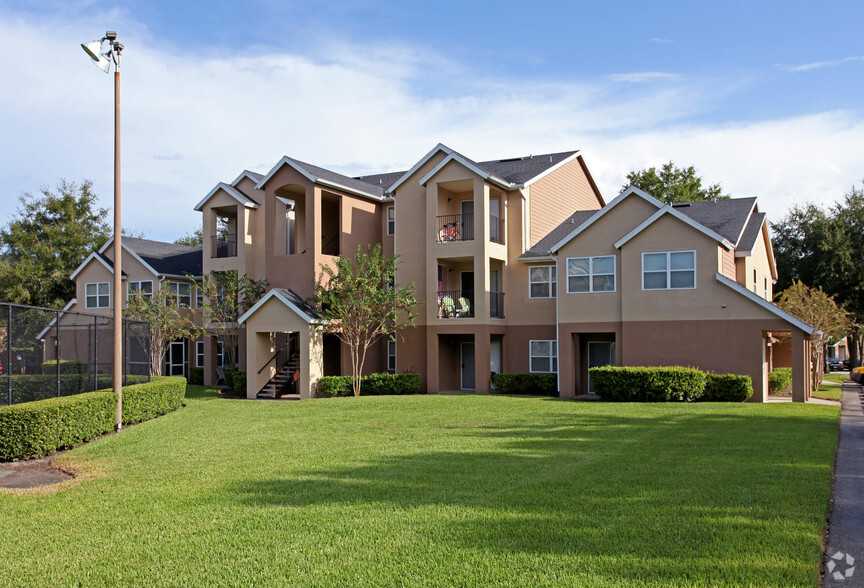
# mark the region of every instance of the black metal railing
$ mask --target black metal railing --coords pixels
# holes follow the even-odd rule
[[[489,291],[490,299],[490,318],[504,318],[504,292],[498,291]]]
[[[505,234],[504,219],[498,217],[490,214],[489,220],[490,226],[490,241],[496,243],[501,244],[505,244]]]
[[[451,291],[443,291],[438,293],[438,318],[472,318],[475,316],[474,303],[474,295],[473,291],[461,290],[455,290]]]
[[[446,215],[436,216],[437,224],[437,242],[450,242],[469,241],[474,240],[474,214],[466,214]]]
[[[218,236],[211,236],[212,249],[211,252],[211,257],[216,258],[220,258],[235,257],[237,254],[237,241],[235,236],[220,237]]]

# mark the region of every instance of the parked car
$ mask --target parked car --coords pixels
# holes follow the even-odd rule
[[[827,361],[827,366],[828,364],[829,371],[839,371],[844,370],[843,361],[835,357],[829,357]]]

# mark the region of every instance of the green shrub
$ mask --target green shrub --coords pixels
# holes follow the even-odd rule
[[[232,383],[232,390],[239,393],[246,394],[247,375],[246,372],[240,371],[234,371],[231,381]]]
[[[56,373],[52,375],[14,375],[10,377],[12,389],[12,404],[18,404],[58,397],[57,384],[57,378]],[[69,396],[92,390],[88,390],[90,381],[86,375],[76,374],[60,374],[60,396]],[[3,400],[8,401],[8,394],[7,381],[3,381],[0,396]]]
[[[66,360],[60,360],[60,374],[85,374],[89,371],[86,363],[78,361]],[[56,375],[57,371],[57,360],[52,360],[42,363],[41,368],[41,373],[47,375]]]
[[[234,390],[234,377],[237,372],[236,370],[224,370],[225,383],[229,390]]]
[[[96,385],[97,390],[113,388],[113,375],[109,373],[110,374],[99,374],[97,378]],[[150,375],[127,375],[125,385],[129,386],[130,385],[145,383],[150,381]]]
[[[0,460],[27,459],[42,457],[61,449],[75,446],[114,429],[117,397],[109,389],[59,398],[53,398],[0,408]],[[171,411],[179,407],[184,399],[186,382],[183,378],[171,377],[159,377],[148,383],[123,387],[123,423],[128,424],[140,422]]]
[[[753,393],[753,388],[751,378],[745,375],[729,374],[708,374],[704,395],[699,400],[705,401],[722,402],[742,402],[748,399]]]
[[[196,385],[203,385],[204,372],[204,368],[192,367],[189,370],[189,384]]]
[[[497,373],[492,376],[492,382],[495,393],[510,394],[520,394],[550,396],[558,396],[557,381],[557,375],[553,373],[519,373],[513,374],[501,373]]]
[[[377,373],[361,377],[361,395],[397,395],[418,393],[422,385],[422,377],[415,373],[403,373],[399,374],[383,373]],[[317,388],[317,397],[323,398],[353,395],[352,376],[326,376],[319,378]]]
[[[792,384],[792,367],[782,367],[780,368],[776,368],[768,374],[769,390],[769,394],[776,394],[783,391]]]
[[[323,398],[352,395],[352,380],[351,376],[325,376],[318,379],[316,397]]]
[[[657,402],[668,401],[693,401],[703,396],[708,375],[698,369],[683,367],[627,367],[605,366],[590,368],[590,376],[593,389],[602,399],[614,401]]]

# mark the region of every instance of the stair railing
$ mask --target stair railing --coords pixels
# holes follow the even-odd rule
[[[270,363],[274,361],[280,353],[286,349],[291,343],[294,339],[296,337],[292,335],[284,345],[280,347],[266,363],[259,369],[257,373],[260,374],[264,369],[268,367]],[[296,350],[292,356],[296,356],[297,354]]]

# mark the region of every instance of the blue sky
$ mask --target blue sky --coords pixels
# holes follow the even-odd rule
[[[336,2],[120,1],[107,4],[84,0],[18,2],[0,4],[0,64],[7,80],[0,88],[0,120],[6,140],[0,146],[0,223],[15,210],[17,196],[61,179],[93,179],[105,205],[111,205],[111,79],[91,66],[78,45],[115,28],[126,47],[122,69],[124,226],[169,241],[201,224],[192,208],[218,181],[231,181],[243,168],[265,171],[286,154],[352,175],[406,168],[440,141],[477,160],[579,148],[608,200],[615,196],[628,171],[669,161],[695,166],[709,183],[718,182],[734,196],[759,196],[761,208],[778,220],[793,202],[833,203],[864,177],[864,87],[864,46],[860,33],[864,2],[825,2],[453,2],[417,3],[361,1]]]

